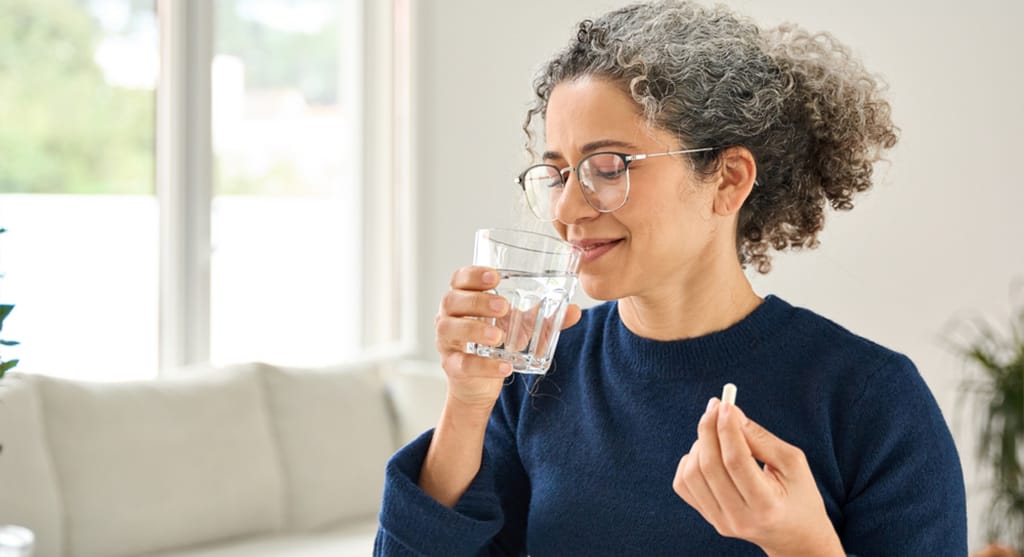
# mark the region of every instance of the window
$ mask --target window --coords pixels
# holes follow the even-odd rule
[[[212,227],[210,358],[216,363],[250,360],[309,365],[330,364],[359,353],[360,348],[362,220],[357,128],[360,114],[357,88],[359,68],[358,11],[354,0],[306,0],[285,2],[261,0],[223,0],[216,3],[212,84],[214,173]]]
[[[398,273],[408,254],[407,185],[401,183],[405,116],[399,62],[408,42],[395,40],[408,29],[392,19],[406,13],[403,0],[391,4],[351,0],[66,0],[39,7],[35,0],[7,0],[0,8],[0,29],[6,38],[0,47],[0,153],[0,225],[10,231],[0,238],[0,300],[17,306],[5,323],[5,336],[23,342],[4,357],[21,359],[18,371],[107,380],[154,377],[160,370],[210,360],[217,364],[253,359],[297,366],[336,363],[376,347],[400,348],[411,335],[406,315],[411,287]],[[372,188],[364,186],[362,167],[381,159],[389,163],[375,172]]]
[[[5,0],[0,6],[0,94],[0,225],[9,231],[0,238],[0,298],[17,306],[5,323],[5,336],[23,342],[10,352],[21,360],[20,370],[60,375],[95,374],[107,380],[152,377],[156,369],[157,337],[157,206],[153,176],[154,109],[158,54],[156,17],[153,6],[127,0],[44,2],[32,0]]]

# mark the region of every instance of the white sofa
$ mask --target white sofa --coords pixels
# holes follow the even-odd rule
[[[398,447],[434,424],[444,400],[445,384],[439,365],[419,362],[367,362],[320,370],[282,368],[253,363],[220,369],[193,369],[172,378],[124,383],[86,382],[10,372],[0,384],[0,524],[20,524],[36,533],[36,557],[249,557],[272,556],[305,557],[370,555],[376,528],[386,460]]]

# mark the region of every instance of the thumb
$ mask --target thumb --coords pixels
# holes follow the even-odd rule
[[[563,330],[573,326],[581,319],[582,312],[578,304],[568,304],[562,326]]]
[[[740,410],[743,434],[754,457],[777,471],[783,476],[789,476],[801,470],[801,461],[805,459],[802,450],[782,440],[759,424],[747,417]]]

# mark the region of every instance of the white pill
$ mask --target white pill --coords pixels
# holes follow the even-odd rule
[[[724,385],[721,399],[723,404],[731,404],[735,405],[735,403],[737,392],[737,388],[733,383],[728,383]]]

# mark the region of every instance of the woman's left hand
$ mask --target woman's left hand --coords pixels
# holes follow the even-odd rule
[[[795,555],[844,556],[843,548],[831,522],[803,451],[783,441],[745,416],[739,408],[713,398],[698,425],[698,439],[679,463],[673,483],[674,490],[682,499],[693,507],[723,536],[744,539],[757,545],[772,557]],[[762,470],[757,460],[765,463]]]

